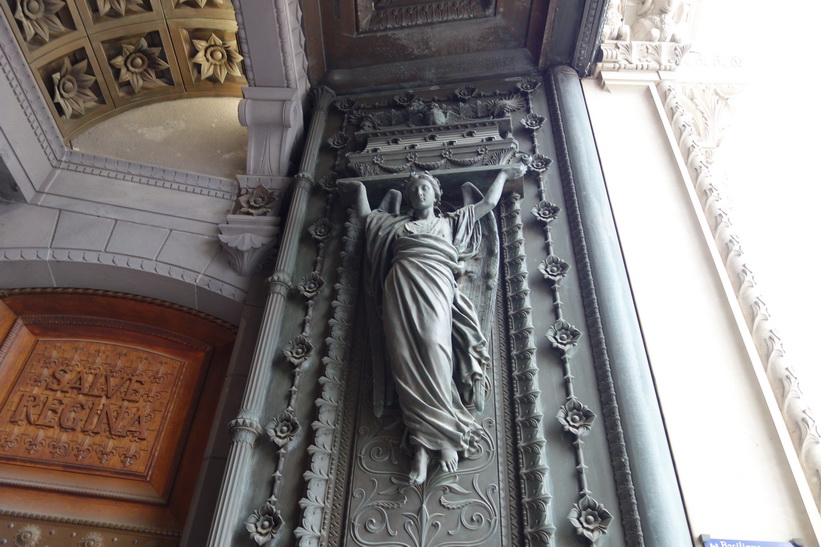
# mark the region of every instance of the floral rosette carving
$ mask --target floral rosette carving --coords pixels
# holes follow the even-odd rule
[[[338,98],[334,103],[334,105],[340,112],[347,112],[352,110],[355,106],[357,104],[356,101],[349,97]]]
[[[528,167],[531,171],[538,173],[542,173],[548,170],[552,163],[552,159],[542,154],[536,154],[531,157]]]
[[[455,89],[453,93],[457,100],[462,101],[466,101],[472,98],[477,94],[477,90],[474,86],[468,85],[464,85]]]
[[[570,432],[578,437],[588,432],[591,428],[596,416],[594,412],[575,397],[567,400],[565,404],[560,409],[556,417],[564,430]]]
[[[318,180],[317,183],[322,189],[329,192],[335,190],[337,186],[337,178],[336,174],[332,172],[325,175]]]
[[[57,14],[66,4],[60,0],[18,0],[14,16],[21,24],[25,41],[30,42],[35,36],[39,36],[45,43],[49,41],[51,32],[64,32],[66,28],[62,24]]]
[[[258,185],[256,188],[238,197],[237,200],[241,208],[239,212],[255,216],[263,215],[271,211],[271,207],[277,201],[277,196],[263,185]]]
[[[316,241],[321,242],[328,238],[332,232],[333,226],[327,218],[322,218],[308,228],[308,232]]]
[[[264,506],[256,511],[244,522],[251,539],[258,545],[262,545],[268,542],[274,538],[279,530],[283,522],[280,512],[269,501]]]
[[[520,122],[525,128],[531,131],[535,131],[541,128],[544,124],[546,120],[543,116],[538,115],[534,113],[529,113],[523,117]]]
[[[393,97],[393,101],[400,106],[406,107],[413,103],[416,98],[415,94],[410,91],[405,91]]]
[[[517,89],[523,93],[529,94],[534,92],[540,87],[541,83],[540,79],[534,78],[522,78],[516,85]]]
[[[272,420],[266,425],[265,430],[271,440],[281,448],[288,444],[296,435],[299,431],[301,427],[294,415],[287,411]]]
[[[579,535],[583,535],[594,543],[606,532],[607,528],[612,520],[612,516],[603,505],[597,502],[589,496],[585,496],[576,504],[575,504],[568,517]]]
[[[238,77],[242,76],[240,65],[243,58],[238,51],[236,41],[224,41],[212,33],[207,40],[192,40],[193,45],[197,52],[191,62],[200,65],[200,78],[204,80],[214,76],[221,84],[229,74]]]
[[[580,330],[564,320],[558,320],[551,326],[546,335],[553,346],[566,354],[570,352],[577,344],[582,334]]]
[[[283,351],[286,358],[295,366],[299,366],[306,360],[309,358],[313,350],[313,346],[308,338],[304,335],[299,335],[294,340],[290,341]]]
[[[14,536],[14,543],[16,547],[35,547],[39,542],[41,538],[41,531],[39,527],[32,525],[26,525],[19,529]]]
[[[61,108],[65,117],[70,119],[74,114],[83,115],[87,104],[96,102],[97,98],[90,89],[91,85],[96,81],[96,76],[86,74],[88,67],[88,60],[84,60],[72,65],[68,58],[64,58],[60,71],[52,74],[53,92],[53,102]]]
[[[122,44],[121,49],[121,54],[109,61],[111,65],[119,69],[118,83],[128,82],[135,92],[139,92],[145,82],[157,82],[157,71],[168,69],[169,65],[159,57],[162,47],[148,47],[147,40],[143,36],[134,45]]]
[[[343,132],[340,131],[335,134],[326,141],[333,149],[338,150],[345,148],[350,141],[350,137]]]
[[[103,547],[104,543],[104,539],[99,533],[93,532],[82,537],[78,544],[78,547]]]
[[[550,255],[540,263],[538,267],[544,278],[556,283],[566,276],[570,268],[570,265],[555,255]]]
[[[323,287],[325,283],[321,276],[316,272],[312,272],[312,273],[302,278],[297,285],[297,288],[301,295],[309,299],[314,298],[320,291]]]
[[[547,225],[557,218],[561,210],[558,206],[543,199],[539,204],[532,209],[531,212],[537,219]]]

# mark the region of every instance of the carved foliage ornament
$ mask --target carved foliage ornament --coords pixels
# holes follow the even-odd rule
[[[252,540],[258,545],[262,545],[273,539],[281,526],[283,521],[279,511],[270,503],[266,503],[262,508],[255,510],[251,516],[245,521],[246,528],[249,533]]]
[[[18,0],[14,16],[22,25],[25,41],[30,42],[35,36],[39,36],[44,42],[49,42],[50,32],[62,32],[66,31],[57,14],[66,4],[60,0]]]
[[[125,16],[128,10],[137,11],[139,12],[144,11],[141,4],[141,0],[96,0],[97,9],[100,15],[112,15],[110,12],[119,16]]]
[[[26,525],[18,530],[14,537],[14,543],[16,547],[35,547],[41,539],[41,531],[39,527],[32,525]]]
[[[213,77],[223,84],[228,74],[238,77],[242,76],[240,65],[243,58],[238,51],[236,41],[224,41],[212,33],[207,40],[191,40],[197,52],[191,62],[200,65],[200,78],[204,80]]]
[[[271,211],[271,207],[277,201],[277,195],[263,185],[259,185],[250,191],[245,190],[245,193],[237,198],[240,208],[239,213],[256,216],[265,214]]]
[[[157,71],[168,69],[169,65],[159,57],[162,47],[148,47],[146,39],[142,37],[133,45],[122,44],[122,51],[120,55],[110,60],[110,64],[121,70],[117,82],[122,83],[128,82],[135,92],[139,92],[145,81],[157,82]]]
[[[86,105],[96,103],[97,98],[90,88],[96,80],[95,76],[87,74],[88,66],[88,59],[83,60],[73,65],[66,56],[59,72],[52,74],[53,92],[53,102],[60,107],[64,116],[69,119],[74,115],[81,115],[85,113]]]

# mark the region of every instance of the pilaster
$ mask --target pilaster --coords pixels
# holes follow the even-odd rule
[[[335,95],[329,88],[321,87],[314,90],[314,111],[307,135],[306,150],[298,173],[274,273],[270,278],[262,325],[254,353],[239,415],[232,423],[233,440],[229,451],[228,460],[208,543],[208,547],[223,547],[230,544],[247,516],[240,513],[243,503],[243,496],[252,485],[250,479],[252,453],[256,440],[262,431],[263,410],[272,377],[271,365],[290,289],[299,241],[300,229],[304,223],[306,207],[312,184],[316,158],[317,142],[322,136],[327,117],[328,108]]]

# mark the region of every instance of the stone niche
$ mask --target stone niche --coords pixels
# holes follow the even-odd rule
[[[234,335],[229,325],[183,310],[118,294],[16,294],[0,300],[0,463],[0,524],[0,538],[23,544],[17,534],[44,535],[53,544],[74,545],[84,537],[102,540],[144,544],[177,545],[192,497]]]

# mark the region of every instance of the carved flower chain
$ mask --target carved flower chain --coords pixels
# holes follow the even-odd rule
[[[587,538],[591,545],[597,545],[600,538],[605,535],[612,516],[606,508],[590,496],[583,449],[584,443],[583,438],[592,428],[596,414],[575,395],[571,362],[582,335],[581,331],[565,319],[561,294],[561,282],[569,272],[571,266],[555,254],[552,228],[562,209],[547,199],[545,179],[552,160],[539,152],[537,131],[544,123],[544,118],[533,113],[530,94],[538,86],[538,82],[522,80],[518,87],[525,93],[528,113],[521,120],[522,125],[531,131],[533,145],[532,154],[526,161],[530,172],[537,176],[540,202],[530,211],[544,230],[547,255],[538,268],[553,292],[555,321],[545,334],[551,345],[560,356],[564,372],[566,396],[565,402],[559,408],[556,418],[564,431],[570,435],[576,456],[580,497],[570,510],[568,518],[578,534]]]

